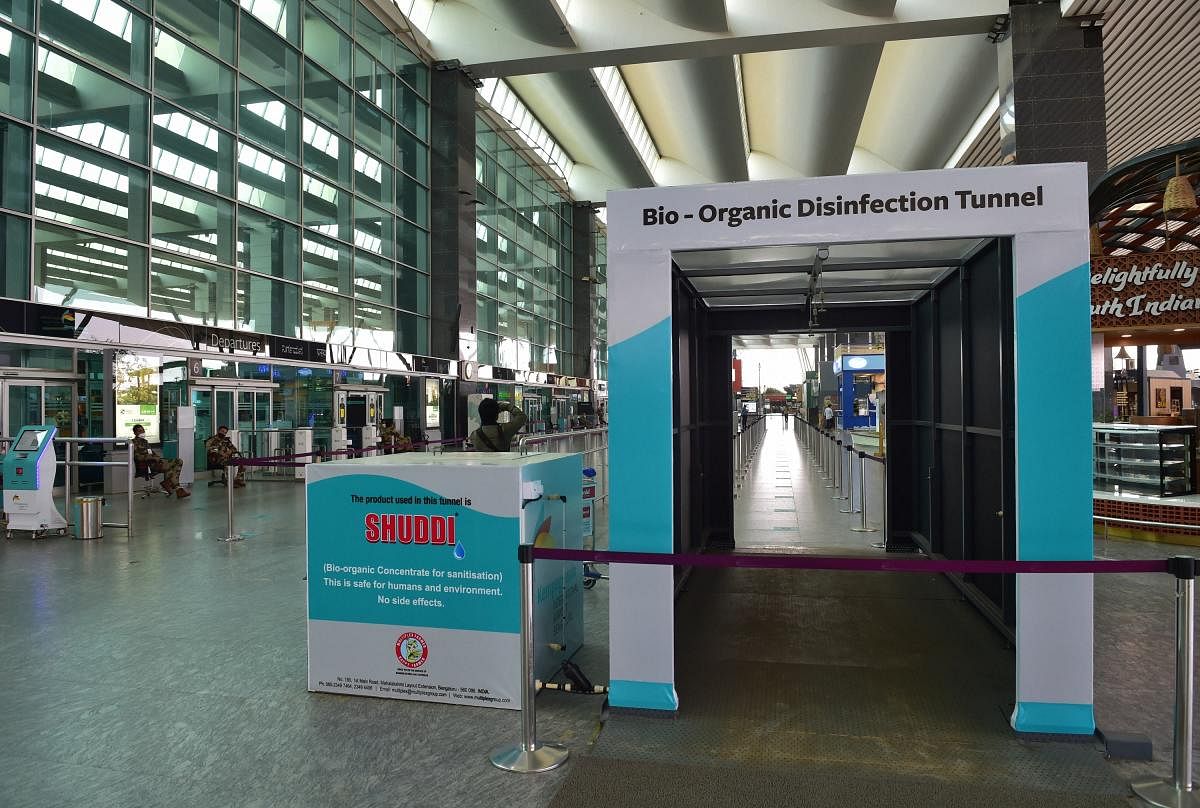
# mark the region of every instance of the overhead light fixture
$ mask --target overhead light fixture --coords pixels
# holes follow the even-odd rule
[[[1123,334],[1122,333],[1121,338],[1131,338],[1132,336],[1132,334]]]
[[[988,40],[993,43],[998,43],[1006,39],[1009,34],[1009,17],[1006,15],[999,15],[994,18],[993,23],[987,35]]]
[[[1132,359],[1132,356],[1126,350],[1125,346],[1121,346],[1117,353],[1115,354],[1114,359],[1119,359],[1124,361],[1128,361]]]
[[[1173,331],[1174,332],[1181,332],[1185,331],[1185,328],[1181,327],[1172,329]]]
[[[1168,215],[1196,210],[1198,206],[1196,195],[1186,176],[1181,176],[1180,169],[1180,156],[1176,154],[1176,174],[1168,182],[1164,191],[1162,210],[1164,221],[1165,249],[1170,252],[1170,228]]]

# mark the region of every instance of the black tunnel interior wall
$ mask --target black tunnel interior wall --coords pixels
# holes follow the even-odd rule
[[[889,546],[901,547],[908,541],[918,543],[930,553],[953,559],[1011,559],[1016,557],[1015,514],[1013,327],[1012,261],[1009,239],[991,241],[913,306],[911,339],[888,341],[888,422]],[[967,576],[960,580],[965,592],[994,621],[1010,628],[1015,624],[1014,582],[1010,576]]]
[[[686,552],[706,547],[727,547],[732,545],[733,518],[732,423],[733,397],[731,377],[732,339],[728,334],[712,334],[711,314],[689,283],[677,274],[673,287],[674,375],[673,384],[674,410],[674,515],[676,552]]]

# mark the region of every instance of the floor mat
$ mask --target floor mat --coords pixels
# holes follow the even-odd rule
[[[999,788],[987,780],[900,777],[863,770],[857,767],[804,766],[785,772],[744,767],[680,765],[585,756],[574,760],[566,781],[552,802],[550,808],[611,808],[615,806],[688,806],[692,808],[738,808],[742,806],[888,806],[892,808],[928,808],[932,806],[986,806],[990,808],[1129,808],[1132,798],[1116,793],[1070,793],[1057,790],[1039,790],[1010,786]]]

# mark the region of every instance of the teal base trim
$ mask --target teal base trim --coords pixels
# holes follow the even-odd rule
[[[678,698],[672,683],[664,683],[627,680],[611,680],[609,687],[609,702],[611,707],[673,711],[678,711]]]
[[[1019,702],[1014,711],[1011,721],[1012,728],[1019,732],[1045,734],[1094,735],[1096,729],[1092,704],[1032,702]]]

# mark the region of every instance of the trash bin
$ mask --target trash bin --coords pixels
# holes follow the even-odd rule
[[[102,528],[102,509],[104,501],[101,496],[80,496],[75,499],[74,518],[75,538],[82,540],[100,539],[103,535]]]

